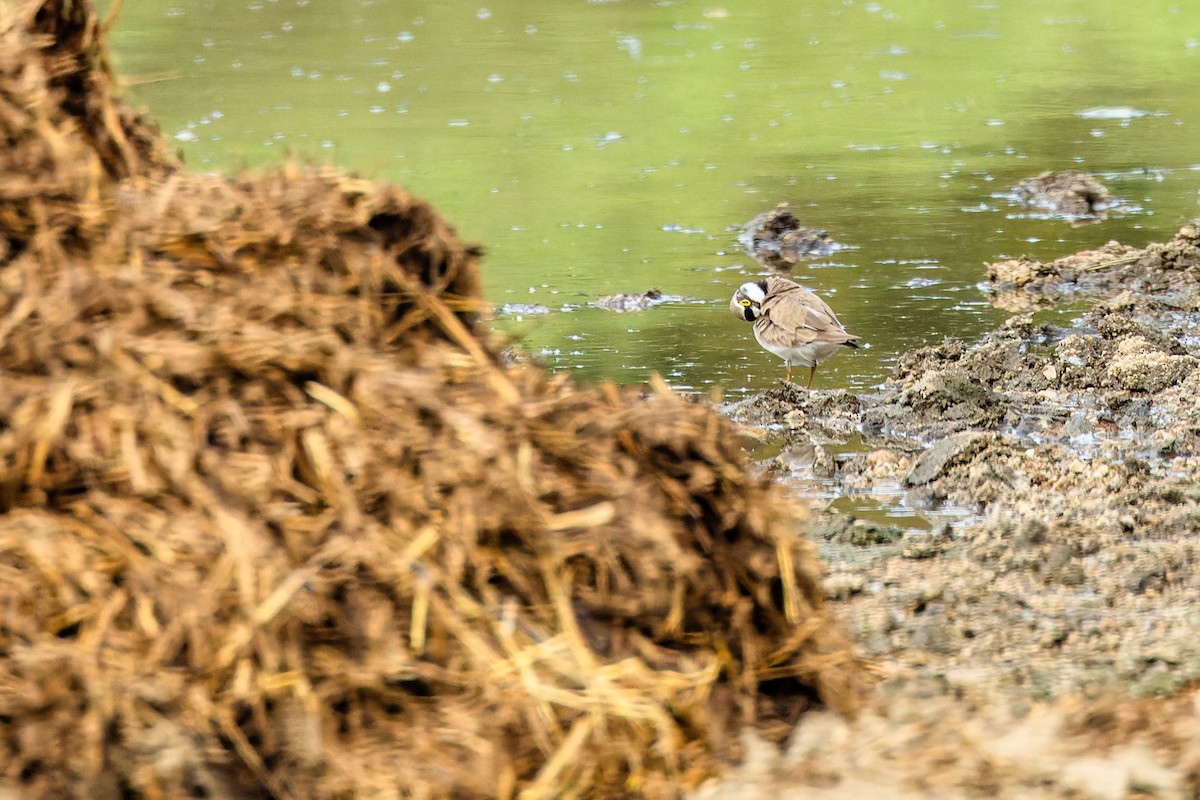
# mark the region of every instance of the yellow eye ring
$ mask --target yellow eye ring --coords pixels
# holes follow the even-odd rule
[[[747,298],[743,298],[738,302],[743,306],[748,307],[752,305],[752,301]]]

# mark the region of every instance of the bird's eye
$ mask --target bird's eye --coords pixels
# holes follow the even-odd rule
[[[738,302],[743,306],[748,307],[752,305],[752,301],[747,298],[743,298]]]

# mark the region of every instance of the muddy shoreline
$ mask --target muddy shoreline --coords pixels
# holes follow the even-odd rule
[[[881,676],[875,706],[856,724],[833,722],[813,741],[810,721],[801,724],[788,751],[757,764],[758,782],[709,789],[709,797],[752,797],[804,782],[811,797],[819,773],[832,797],[856,791],[912,791],[914,796],[1139,797],[1200,797],[1200,731],[1192,721],[1200,664],[1200,233],[1189,223],[1169,242],[1136,249],[1114,243],[1047,264],[1024,260],[991,266],[988,289],[995,303],[1018,312],[976,343],[950,340],[909,353],[877,393],[861,396],[781,385],[725,409],[778,453],[760,464],[811,496],[869,497],[928,521],[922,528],[862,518],[831,504],[817,514],[810,530],[829,564],[825,591]],[[1092,306],[1065,326],[1040,321],[1035,310],[1084,297]],[[840,736],[852,743],[847,749],[828,745]]]

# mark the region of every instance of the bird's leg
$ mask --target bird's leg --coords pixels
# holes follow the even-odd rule
[[[785,382],[790,382],[790,377],[791,365],[790,361],[786,361],[786,369]]]
[[[810,369],[810,376],[807,384],[805,388],[810,390],[813,379],[815,375],[816,367],[815,363]]]

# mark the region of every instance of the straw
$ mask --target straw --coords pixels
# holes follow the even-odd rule
[[[12,146],[0,152],[0,763],[0,793],[32,798],[105,796],[275,798],[678,796],[729,763],[742,724],[779,738],[816,697],[848,714],[859,704],[864,673],[824,603],[815,551],[796,531],[803,518],[777,488],[750,470],[733,427],[710,406],[680,398],[660,379],[649,388],[581,387],[531,368],[503,365],[481,323],[480,248],[463,244],[432,207],[396,187],[293,161],[271,172],[229,178],[185,171],[149,119],[116,102],[98,15],[89,3],[44,0],[0,5],[0,127]]]

